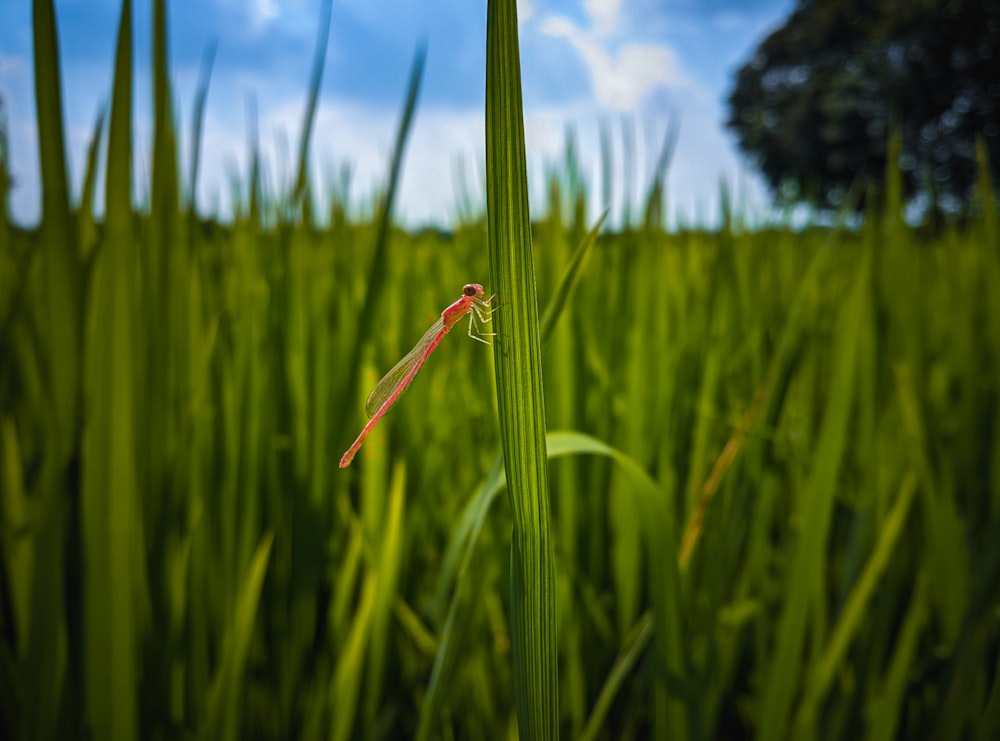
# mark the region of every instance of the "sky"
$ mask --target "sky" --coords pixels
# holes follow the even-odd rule
[[[720,184],[725,181],[739,205],[751,213],[765,211],[769,202],[762,182],[738,152],[724,124],[731,79],[762,38],[791,12],[795,0],[518,0],[519,32],[529,183],[533,211],[545,209],[544,172],[563,161],[568,132],[572,132],[590,197],[591,218],[600,213],[600,130],[611,130],[616,169],[611,222],[620,219],[627,193],[635,204],[647,187],[661,143],[670,125],[679,125],[676,148],[667,177],[667,213],[671,223],[710,225],[718,221]],[[426,43],[427,56],[416,116],[406,151],[396,217],[409,227],[454,225],[463,191],[479,207],[483,201],[486,1],[333,0],[329,42],[311,149],[315,189],[324,198],[345,164],[351,168],[350,199],[356,213],[371,212],[375,189],[384,184],[413,59],[421,43]],[[170,70],[185,174],[197,82],[206,48],[217,45],[206,106],[197,201],[202,214],[230,214],[233,178],[245,178],[248,168],[248,109],[256,106],[259,139],[270,184],[287,184],[297,148],[320,17],[321,0],[188,0],[168,4]],[[56,0],[69,169],[74,196],[80,192],[88,143],[98,114],[109,103],[120,0]],[[28,227],[38,221],[40,201],[29,0],[0,0],[0,96],[7,121],[14,189],[10,211],[17,222]],[[147,187],[151,141],[151,2],[134,2],[136,199],[142,203]],[[624,182],[623,131],[632,131],[636,162],[630,183]]]

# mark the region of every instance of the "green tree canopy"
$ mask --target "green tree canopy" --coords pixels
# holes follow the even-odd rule
[[[786,22],[762,41],[749,61],[738,71],[729,100],[728,126],[737,134],[739,146],[760,169],[775,195],[795,198],[806,193],[822,206],[837,206],[854,182],[882,179],[890,130],[897,125],[902,137],[901,165],[907,197],[928,192],[945,211],[958,211],[967,200],[976,175],[976,137],[984,137],[993,173],[1000,162],[1000,0],[800,0]]]

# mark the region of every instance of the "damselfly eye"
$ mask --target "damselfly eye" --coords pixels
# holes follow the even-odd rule
[[[463,295],[470,297],[477,295],[477,284],[466,284],[463,289]]]

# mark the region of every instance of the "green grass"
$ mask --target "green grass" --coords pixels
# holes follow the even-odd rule
[[[181,185],[162,2],[156,4],[155,131],[149,182],[131,183],[131,27],[125,3],[109,109],[97,119],[79,204],[68,199],[53,5],[38,1],[35,20],[44,219],[29,232],[8,222],[8,152],[0,120],[0,643],[0,736],[7,738],[484,738],[562,736],[569,738],[997,738],[1000,734],[1000,234],[990,176],[984,165],[972,218],[934,233],[905,225],[891,167],[883,207],[855,228],[741,228],[748,215],[726,211],[723,229],[666,231],[660,179],[674,142],[669,131],[642,208],[616,229],[586,221],[601,200],[584,190],[572,138],[563,162],[549,164],[548,209],[527,219],[511,5],[490,4],[487,215],[464,209],[449,233],[406,233],[392,224],[393,199],[420,84],[422,49],[415,56],[386,187],[370,219],[316,199],[303,165],[320,68],[309,82],[295,185],[287,192],[269,190],[253,161],[232,224],[219,224],[198,212],[191,183]],[[336,463],[362,424],[365,394],[470,280],[498,293],[494,348],[450,336],[345,472]],[[99,170],[104,176],[106,214],[97,222],[91,203]],[[603,134],[605,173],[610,172],[610,128]],[[149,192],[148,207],[135,207],[133,192]]]
[[[558,658],[554,553],[546,445],[546,416],[541,361],[539,313],[528,197],[516,4],[509,0],[492,0],[488,3],[486,91],[486,201],[491,283],[497,294],[495,366],[499,425],[512,521],[509,606],[514,689],[519,731],[524,738],[551,739],[559,737]]]

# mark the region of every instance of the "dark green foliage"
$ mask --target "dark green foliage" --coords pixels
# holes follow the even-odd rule
[[[729,127],[735,131],[741,148],[762,171],[773,192],[793,199],[810,198],[824,206],[839,207],[853,184],[880,181],[885,168],[887,139],[894,126],[902,132],[903,146],[899,161],[907,199],[919,193],[936,200],[936,206],[950,212],[965,210],[977,177],[976,138],[983,136],[993,171],[1000,169],[1000,4],[995,0],[848,0],[799,0],[792,15],[760,44],[751,59],[739,70],[729,101]]]

